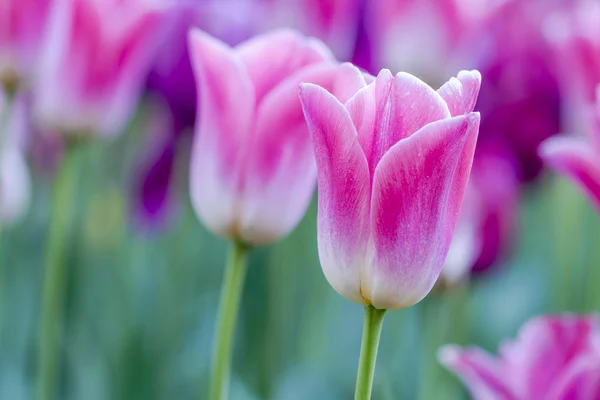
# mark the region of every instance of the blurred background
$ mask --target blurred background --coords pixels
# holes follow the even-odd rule
[[[75,216],[69,236],[64,302],[60,302],[63,341],[60,350],[60,390],[62,399],[191,399],[206,391],[213,333],[227,244],[204,229],[191,208],[188,192],[188,165],[196,109],[195,86],[187,51],[187,30],[196,26],[233,45],[259,33],[284,25],[324,40],[341,61],[350,61],[374,74],[382,68],[413,73],[436,88],[462,69],[478,69],[483,76],[478,105],[482,122],[469,191],[446,271],[431,295],[413,308],[387,313],[376,372],[373,399],[467,399],[457,380],[436,364],[435,352],[442,343],[476,344],[493,352],[529,318],[542,313],[598,311],[600,304],[600,221],[594,208],[574,184],[546,169],[536,152],[542,140],[559,133],[583,137],[591,132],[589,112],[600,77],[600,4],[594,0],[319,0],[173,1],[130,0],[0,0],[0,80],[6,91],[0,142],[0,399],[28,399],[33,397],[44,259],[50,222],[50,197],[57,166],[65,151],[64,135],[96,138],[79,148],[72,208]],[[352,399],[361,337],[363,309],[334,292],[322,275],[316,247],[316,204],[314,200],[303,221],[289,237],[274,245],[252,250],[235,342],[231,399]],[[110,101],[121,78],[130,82],[125,102]]]

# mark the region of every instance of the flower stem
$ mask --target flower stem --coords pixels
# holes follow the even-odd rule
[[[225,272],[224,280],[222,285],[218,316],[214,339],[209,400],[222,400],[227,398],[231,361],[232,348],[234,333],[247,267],[246,259],[249,248],[240,242],[233,242],[231,248]]]
[[[66,153],[60,165],[53,187],[50,226],[43,279],[41,313],[38,354],[37,400],[49,400],[57,397],[57,380],[62,328],[62,313],[66,280],[66,266],[65,257],[68,247],[70,230],[72,223],[72,216],[73,200],[76,190],[77,166],[80,150],[78,144],[72,144],[66,148]]]
[[[365,307],[363,333],[358,371],[356,385],[355,396],[355,400],[369,400],[371,396],[377,354],[381,332],[383,324],[384,316],[386,310],[380,310],[370,305]]]

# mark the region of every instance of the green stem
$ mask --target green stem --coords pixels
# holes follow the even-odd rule
[[[57,379],[59,368],[59,359],[62,329],[62,314],[66,281],[66,254],[68,247],[70,230],[72,223],[72,212],[76,188],[77,168],[79,152],[79,145],[73,144],[67,148],[54,182],[50,225],[43,280],[40,329],[39,336],[40,340],[38,353],[37,400],[50,400],[57,397]]]
[[[218,315],[218,319],[215,332],[209,398],[211,400],[222,400],[227,398],[231,365],[231,358],[234,333],[247,267],[246,259],[249,248],[242,243],[234,242],[232,244],[222,286]]]
[[[369,400],[371,396],[376,361],[379,342],[383,324],[384,316],[386,310],[380,310],[370,305],[365,307],[363,333],[355,392],[355,400]]]

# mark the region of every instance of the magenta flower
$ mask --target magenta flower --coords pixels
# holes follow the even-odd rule
[[[53,4],[52,0],[3,0],[0,4],[0,83],[5,83],[11,85],[18,80],[31,78],[37,65],[42,43],[47,25],[48,16]]]
[[[50,22],[49,39],[45,46],[39,81],[36,85],[36,114],[43,124],[67,133],[95,133],[103,135],[114,135],[121,132],[135,108],[142,87],[150,67],[162,29],[161,18],[162,8],[150,1],[142,0],[125,1],[119,0],[58,0]]]
[[[494,357],[477,348],[462,349],[453,345],[443,347],[439,353],[439,361],[456,374],[468,388],[474,400],[587,400],[600,398],[600,333],[597,319],[591,316],[583,317],[564,315],[535,318],[524,325],[516,340],[506,342],[501,345],[498,357]]]
[[[291,30],[280,30],[257,36],[232,48],[198,29],[190,32],[190,52],[198,85],[199,103],[195,139],[192,152],[190,180],[192,202],[199,217],[211,231],[219,235],[253,245],[270,243],[288,234],[304,214],[314,191],[316,172],[311,141],[297,95],[297,87],[303,81],[316,83],[332,88],[338,71],[349,67],[339,67],[326,47],[318,39],[307,38]],[[341,96],[345,87],[341,81],[337,86]]]
[[[415,304],[428,293],[438,277],[449,248],[468,180],[479,126],[479,114],[472,112],[480,86],[480,76],[477,71],[463,72],[448,82],[437,92],[411,74],[401,73],[394,76],[387,70],[382,70],[374,82],[368,84],[356,73],[353,86],[358,91],[344,104],[320,87],[309,84],[301,84],[300,95],[309,129],[312,133],[317,164],[319,192],[318,233],[319,254],[325,276],[336,291],[353,301],[380,309],[397,309]]]
[[[297,29],[306,34],[317,37],[325,42],[339,59],[348,61],[354,48],[361,8],[363,0],[269,0],[260,1],[269,12],[270,21],[265,21],[265,24],[274,24],[278,26],[289,26]]]
[[[450,285],[458,283],[468,278],[471,273],[477,273],[486,270],[503,257],[512,246],[517,231],[519,183],[514,163],[510,161],[510,156],[497,148],[490,148],[478,146],[474,157],[468,189],[447,259],[442,272],[441,278],[445,283]]]
[[[590,113],[593,117],[590,126],[591,134],[589,139],[577,137],[559,136],[553,137],[545,141],[540,147],[540,154],[547,164],[551,167],[572,180],[579,185],[585,194],[589,197],[596,207],[600,212],[600,86],[598,86],[596,108]]]
[[[386,66],[416,74],[430,82],[443,82],[449,70],[456,71],[460,47],[472,25],[471,21],[461,9],[461,2],[454,0],[380,0],[365,2],[365,24],[372,49],[375,67]]]
[[[600,82],[600,3],[594,0],[579,0],[572,2],[567,2],[568,6],[555,10],[546,23],[548,36],[556,47],[557,59],[560,70],[561,85],[566,98],[567,116],[570,120],[567,129],[580,129],[584,128],[577,122],[581,121],[581,116],[578,111],[595,100],[595,88]]]

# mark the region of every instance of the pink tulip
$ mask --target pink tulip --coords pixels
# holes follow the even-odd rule
[[[361,0],[261,0],[265,7],[269,12],[270,21],[264,21],[266,25],[270,24],[293,27],[306,34],[315,36],[323,40],[332,50],[338,59],[348,60],[354,48],[361,11]]]
[[[565,3],[569,6],[557,9],[545,22],[548,39],[555,44],[558,64],[561,72],[558,76],[562,85],[562,90],[566,99],[565,103],[568,121],[567,128],[579,130],[583,128],[580,123],[582,115],[578,111],[594,101],[596,86],[600,84],[600,3],[595,0],[578,0]]]
[[[358,91],[343,104],[323,88],[310,84],[301,84],[300,95],[307,123],[312,134],[317,164],[319,194],[318,227],[318,244],[321,263],[326,277],[333,288],[352,301],[382,309],[403,308],[417,303],[429,292],[439,275],[448,251],[469,177],[479,125],[479,114],[472,112],[480,86],[480,74],[476,71],[460,73],[436,91],[410,74],[400,73],[394,76],[387,70],[382,70],[374,82],[367,84],[360,74],[356,74],[353,86]]]
[[[48,16],[53,3],[51,0],[1,0],[0,5],[0,83],[12,84],[14,80],[29,79],[34,72],[34,68],[38,65],[38,58],[45,32]]]
[[[443,347],[438,354],[440,362],[460,377],[469,390],[474,400],[591,400],[600,398],[600,333],[597,319],[593,317],[581,317],[565,315],[535,318],[524,325],[516,340],[509,341],[501,345],[498,357],[494,357],[477,348],[462,349],[453,345]]]
[[[161,18],[162,7],[151,0],[56,0],[56,5],[50,23],[48,38],[42,60],[41,72],[36,87],[36,114],[43,124],[64,132],[73,134],[92,133],[103,135],[114,135],[120,133],[133,113],[157,46],[162,29]]]
[[[0,90],[0,227],[11,224],[23,215],[29,204],[31,190],[29,173],[23,151],[24,140],[27,128],[27,120],[25,99],[21,96],[15,97],[9,107],[2,92]]]
[[[208,228],[218,235],[254,245],[270,243],[288,234],[303,216],[314,191],[316,172],[311,142],[297,94],[297,87],[303,81],[317,83],[336,90],[342,96],[349,90],[338,76],[346,76],[349,67],[337,65],[328,49],[317,39],[307,38],[292,30],[280,30],[257,36],[232,48],[224,43],[199,30],[191,30],[189,40],[190,52],[197,82],[199,98],[195,139],[192,152],[190,180],[192,202],[199,217]]]
[[[457,0],[379,0],[365,2],[365,21],[367,32],[372,49],[375,66],[386,66],[416,74],[430,82],[444,82],[449,70],[454,71],[462,64],[458,58],[464,40],[468,35],[473,19],[463,12],[462,2]]]
[[[581,187],[585,194],[589,197],[596,207],[600,212],[600,86],[598,86],[596,107],[591,114],[593,115],[592,122],[590,126],[591,133],[590,138],[586,138],[562,136],[557,136],[547,139],[540,147],[540,154],[548,165],[572,180]]]

